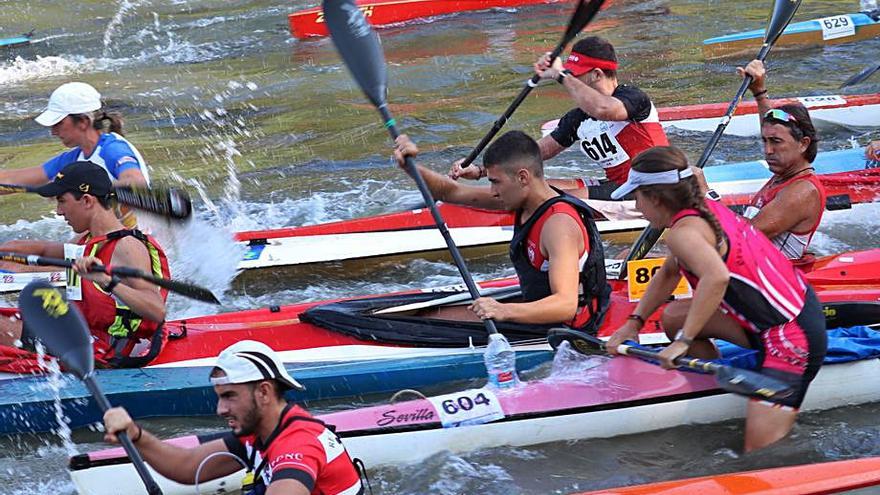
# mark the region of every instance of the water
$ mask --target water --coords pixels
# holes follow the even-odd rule
[[[172,254],[172,271],[215,290],[229,310],[460,282],[456,271],[443,256],[268,272],[233,279],[237,254],[231,238],[234,231],[324,222],[409,208],[420,200],[410,180],[391,163],[387,132],[341,64],[329,40],[291,41],[285,14],[314,4],[311,0],[132,0],[61,2],[42,0],[7,0],[0,14],[0,37],[36,29],[36,43],[18,59],[0,59],[0,163],[4,168],[36,166],[61,150],[61,145],[31,119],[43,108],[52,90],[65,81],[81,80],[95,85],[111,108],[125,114],[127,135],[150,163],[155,181],[185,184],[198,197],[198,221],[182,229],[151,219],[151,226]],[[617,438],[523,448],[501,448],[465,455],[439,455],[422,464],[370,473],[377,493],[556,493],[719,472],[880,454],[880,437],[874,420],[880,407],[871,405],[802,416],[793,436],[769,450],[745,456],[738,454],[743,427],[740,421]],[[506,9],[409,24],[381,31],[388,64],[390,103],[402,130],[412,135],[424,151],[419,162],[442,172],[474,145],[519,92],[537,55],[556,45],[569,15],[569,2],[521,9]],[[748,60],[702,61],[699,42],[707,37],[764,26],[770,7],[765,0],[745,0],[734,4],[711,0],[619,0],[591,24],[589,31],[609,38],[618,47],[622,82],[638,84],[660,105],[718,102],[731,98],[739,85],[732,67]],[[829,91],[876,59],[880,39],[851,44],[771,53],[768,85],[773,95],[806,95]],[[0,438],[0,494],[72,493],[72,487],[63,470],[68,451],[58,436],[43,435]],[[52,216],[53,202],[29,196],[0,197],[0,238],[66,238],[67,226]],[[876,246],[877,210],[858,209],[828,215],[814,244],[821,253]],[[550,83],[534,90],[505,127],[537,134],[541,123],[561,116],[571,105],[563,89]],[[761,152],[757,139],[725,136],[712,158],[719,160],[757,159]],[[878,130],[824,128],[820,150],[831,150],[880,137]],[[148,428],[165,436],[216,430],[219,420],[147,420]],[[512,275],[503,253],[488,253],[468,260],[477,279]],[[549,176],[570,177],[593,173],[582,169],[577,152],[565,152],[547,164]],[[805,1],[794,21],[842,13],[840,1]],[[709,136],[675,131],[669,137],[695,160]],[[172,318],[217,311],[175,296],[169,301]],[[103,448],[100,432],[73,431],[76,450]],[[854,93],[880,92],[880,75],[846,91]],[[315,405],[317,411],[349,407],[349,402]],[[724,9],[735,9],[735,15],[716,15]]]

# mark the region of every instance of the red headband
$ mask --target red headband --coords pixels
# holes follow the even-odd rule
[[[564,68],[570,70],[574,76],[579,76],[595,68],[610,70],[617,70],[618,66],[617,61],[595,58],[572,51],[564,65]]]

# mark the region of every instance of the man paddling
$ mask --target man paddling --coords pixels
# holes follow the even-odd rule
[[[739,75],[752,75],[753,81],[749,87],[758,106],[765,159],[773,175],[755,195],[744,213],[754,226],[764,233],[789,259],[798,260],[805,257],[811,240],[820,223],[825,208],[826,198],[825,191],[812,165],[817,153],[818,138],[807,108],[799,103],[789,103],[772,109],[766,86],[766,71],[762,61],[754,60],[744,68],[738,68]]]
[[[78,304],[92,333],[96,362],[105,367],[143,367],[158,355],[166,336],[161,325],[165,318],[165,301],[167,292],[143,280],[132,278],[122,279],[102,273],[92,273],[88,270],[95,265],[130,267],[165,278],[171,278],[165,253],[153,238],[139,231],[124,228],[112,209],[111,182],[104,170],[90,162],[78,162],[67,167],[51,182],[38,188],[36,192],[45,197],[54,197],[57,201],[57,213],[63,217],[79,237],[71,244],[48,241],[30,241],[25,245],[12,242],[0,245],[0,250],[56,258],[77,258],[74,269],[68,273],[68,297]],[[19,344],[33,351],[32,339],[19,320],[0,319],[0,345],[9,346]],[[15,271],[22,266],[5,262],[3,268]]]
[[[635,86],[618,84],[618,61],[613,45],[602,37],[590,36],[582,39],[575,44],[565,64],[559,59],[549,61],[549,54],[542,56],[535,65],[535,70],[542,78],[555,80],[563,86],[578,106],[563,115],[553,133],[538,140],[542,159],[549,159],[576,143],[588,162],[604,169],[608,183],[600,184],[594,179],[552,180],[551,185],[567,190],[578,190],[578,197],[607,200],[614,189],[626,181],[632,158],[645,149],[660,145],[667,145],[668,141],[660,123],[657,110],[648,95]],[[487,173],[474,164],[463,170],[456,163],[450,173],[451,178],[479,179]]]
[[[189,485],[229,475],[241,469],[241,465],[230,453],[247,465],[245,484],[252,483],[251,491],[243,490],[245,494],[288,495],[356,495],[364,492],[359,472],[339,438],[332,429],[300,407],[284,400],[285,391],[305,389],[287,371],[276,353],[265,344],[253,341],[241,341],[225,349],[219,356],[209,377],[217,397],[217,414],[227,420],[231,430],[218,438],[214,436],[195,448],[184,448],[163,442],[134,422],[123,408],[109,409],[104,416],[107,442],[118,442],[117,433],[126,432],[150,466],[165,477],[180,483]]]
[[[470,308],[480,318],[529,324],[568,325],[594,333],[601,322],[608,305],[610,290],[605,276],[603,247],[589,207],[580,201],[550,186],[544,178],[541,152],[537,143],[522,131],[512,131],[503,135],[487,148],[483,159],[491,186],[465,185],[423,167],[418,168],[436,200],[489,209],[512,211],[516,213],[514,235],[510,245],[510,257],[519,278],[523,296],[522,303],[501,303],[489,297],[478,298]],[[403,134],[396,141],[395,157],[403,168],[405,155],[414,157],[419,153],[416,145]],[[442,312],[438,316],[449,316]]]

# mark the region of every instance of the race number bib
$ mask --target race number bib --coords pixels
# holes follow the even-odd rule
[[[589,158],[604,168],[611,168],[621,164],[629,160],[629,155],[616,139],[614,135],[608,132],[602,132],[601,134],[585,137],[580,142],[582,150]]]
[[[66,273],[67,283],[66,294],[69,301],[82,301],[82,280],[78,273],[71,268],[67,268]],[[83,256],[85,247],[86,246],[82,245],[64,243],[64,258],[74,260]]]
[[[846,105],[847,101],[843,96],[837,95],[821,95],[817,96],[798,97],[797,100],[803,104],[807,108],[817,108],[831,106],[841,106]]]
[[[664,262],[666,258],[648,258],[644,259],[631,261],[627,263],[628,286],[629,298],[630,302],[637,302],[643,297],[651,281]],[[692,293],[690,285],[683,276],[672,294],[675,298],[686,297],[690,297]]]
[[[487,388],[475,389],[428,398],[437,412],[443,428],[482,424],[498,420],[505,417],[499,401],[494,392]]]
[[[818,20],[822,31],[823,40],[831,40],[855,35],[856,32],[854,23],[849,15],[839,15],[823,18]]]

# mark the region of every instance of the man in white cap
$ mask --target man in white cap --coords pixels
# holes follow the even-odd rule
[[[210,379],[218,398],[217,413],[227,421],[232,431],[193,448],[182,448],[163,442],[134,422],[123,408],[112,408],[105,413],[106,441],[118,442],[116,433],[125,431],[151,467],[164,476],[181,484],[195,484],[195,472],[201,467],[201,482],[232,474],[240,469],[240,464],[228,456],[208,457],[217,452],[229,452],[241,458],[248,466],[247,482],[253,476],[255,492],[270,495],[307,495],[311,493],[329,495],[356,495],[364,492],[359,473],[337,435],[322,422],[314,418],[302,408],[285,400],[284,393],[289,389],[304,390],[303,386],[290,376],[274,351],[262,342],[242,341],[227,348],[220,354]],[[264,493],[255,485],[263,484]]]
[[[65,167],[76,162],[89,161],[103,168],[113,181],[124,184],[149,184],[149,176],[146,163],[136,148],[124,138],[122,117],[117,113],[109,113],[102,108],[101,97],[95,88],[83,82],[70,82],[60,86],[51,94],[46,110],[35,119],[37,123],[51,128],[52,135],[57,136],[69,150],[61,153],[39,166],[0,171],[0,183],[38,186],[51,181]],[[124,222],[129,229],[135,225],[134,217],[128,217]]]

